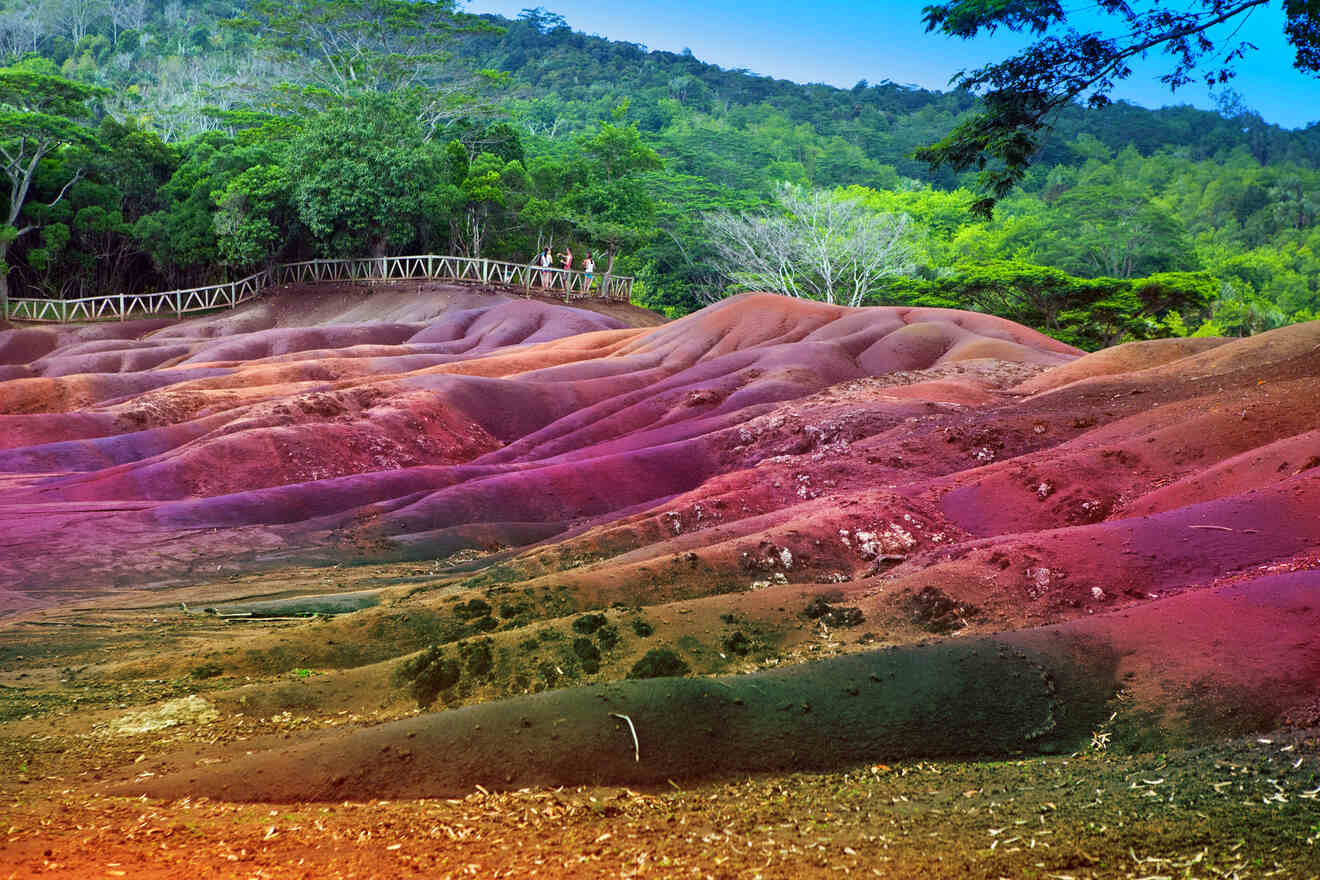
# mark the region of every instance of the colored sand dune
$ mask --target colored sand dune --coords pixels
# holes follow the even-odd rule
[[[17,613],[91,600],[109,604],[265,572],[426,561],[449,585],[500,567],[502,583],[571,597],[571,610],[693,602],[693,616],[797,621],[805,596],[822,595],[883,626],[871,638],[888,647],[748,675],[606,683],[547,691],[327,736],[285,752],[136,784],[138,791],[275,800],[421,796],[486,787],[590,781],[654,782],[681,775],[830,766],[902,756],[1075,749],[1105,720],[1116,694],[1136,702],[1160,725],[1205,732],[1261,730],[1307,714],[1320,697],[1320,321],[1237,340],[1159,340],[1085,354],[1031,330],[987,315],[938,309],[851,309],[763,294],[741,295],[669,324],[622,305],[609,312],[447,289],[363,294],[288,292],[225,315],[182,322],[0,330],[0,610]]]

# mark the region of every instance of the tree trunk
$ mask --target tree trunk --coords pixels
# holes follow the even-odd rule
[[[608,247],[607,252],[608,260],[605,275],[602,284],[601,292],[606,299],[610,298],[610,282],[613,268],[617,254],[617,248],[613,247]]]
[[[6,259],[9,248],[9,242],[0,241],[0,321],[7,320],[8,316],[8,276],[9,270]]]

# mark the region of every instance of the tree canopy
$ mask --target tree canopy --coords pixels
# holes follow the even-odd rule
[[[977,168],[983,195],[971,207],[987,217],[997,201],[1021,181],[1028,165],[1041,148],[1041,135],[1061,110],[1080,98],[1093,109],[1108,105],[1113,87],[1132,75],[1131,61],[1157,50],[1168,57],[1168,68],[1160,79],[1174,89],[1201,78],[1209,87],[1225,83],[1234,77],[1236,63],[1254,46],[1215,29],[1235,22],[1271,0],[1194,0],[1185,6],[1129,4],[1126,0],[1101,0],[1086,10],[1099,10],[1105,29],[1078,30],[1075,16],[1058,0],[956,0],[924,7],[927,30],[965,39],[1003,29],[1036,35],[1036,42],[1011,58],[957,75],[955,84],[981,94],[982,107],[951,130],[944,138],[917,151],[918,157],[937,167],[946,164],[957,170]],[[1306,72],[1320,72],[1320,5],[1313,0],[1284,0],[1285,34],[1296,51],[1294,66]]]
[[[942,93],[880,81],[844,89],[776,80],[573,31],[556,13],[533,8],[515,20],[457,13],[457,4],[382,0],[82,2],[84,19],[55,14],[74,1],[0,0],[0,62],[17,63],[28,80],[12,79],[5,114],[39,113],[72,138],[41,155],[28,182],[19,220],[5,228],[6,285],[17,295],[55,298],[193,287],[244,274],[270,261],[438,251],[524,262],[546,245],[596,257],[599,272],[632,275],[635,302],[677,316],[733,289],[770,288],[851,304],[910,303],[980,309],[1005,315],[1086,347],[1160,335],[1249,333],[1320,315],[1320,127],[1284,131],[1228,95],[1217,113],[1180,106],[1151,111],[1120,101],[1096,107],[1065,102],[1047,123],[1053,127],[989,220],[968,212],[980,197],[976,172],[918,162],[911,154],[986,108],[968,88]],[[786,233],[730,259],[711,217]],[[1047,6],[989,0],[980,27],[998,10],[1049,16]],[[846,244],[865,244],[864,252],[895,257],[874,274],[865,258],[849,263]],[[794,257],[772,273],[755,274],[756,257],[782,253]],[[795,208],[783,202],[790,190],[805,200]]]
[[[7,304],[9,267],[6,258],[10,246],[21,237],[40,228],[40,219],[23,217],[33,183],[44,159],[65,148],[93,143],[92,133],[84,124],[91,114],[87,102],[105,90],[57,76],[48,60],[33,59],[0,70],[0,167],[10,183],[6,211],[0,219],[0,316]],[[64,181],[46,208],[54,207],[83,174],[82,164],[76,160],[65,165]]]

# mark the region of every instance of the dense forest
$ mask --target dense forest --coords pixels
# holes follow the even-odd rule
[[[635,301],[675,315],[767,280],[736,265],[738,234],[746,248],[782,252],[789,269],[776,289],[856,303],[912,303],[973,308],[1010,317],[1087,348],[1153,336],[1247,334],[1320,315],[1320,123],[1296,132],[1270,125],[1227,92],[1217,114],[1181,106],[1152,111],[1123,103],[1063,113],[1029,175],[986,222],[968,213],[974,181],[914,160],[912,151],[941,137],[977,103],[973,95],[862,81],[850,89],[792,83],[574,32],[560,16],[538,7],[513,20],[464,14],[449,4],[387,0],[0,0],[0,141],[11,186],[0,238],[0,269],[10,296],[64,297],[198,285],[247,273],[269,261],[442,251],[526,262],[543,245],[595,252],[601,268],[636,276]],[[836,260],[862,259],[847,242],[878,241],[871,233],[889,235],[895,257],[843,297],[807,243]]]

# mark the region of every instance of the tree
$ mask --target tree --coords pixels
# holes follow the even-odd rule
[[[462,181],[460,188],[465,200],[462,233],[466,251],[471,257],[480,258],[492,209],[505,207],[506,201],[501,185],[501,176],[506,164],[497,156],[491,153],[484,152],[477,155],[470,164],[468,173]]]
[[[228,182],[224,189],[213,192],[212,197],[217,209],[213,221],[219,251],[227,263],[238,268],[254,267],[271,259],[285,243],[289,234],[289,183],[283,169],[277,165],[255,165],[244,170]]]
[[[20,2],[6,3],[4,12],[0,12],[0,55],[17,59],[29,53],[35,53],[52,33],[53,23],[49,11],[37,0],[20,0]]]
[[[415,2],[408,0],[255,0],[243,15],[229,23],[256,36],[261,46],[298,70],[303,80],[340,97],[366,91],[393,91],[421,84],[433,84],[446,61],[445,44],[456,33],[491,29],[471,16],[458,12],[454,0]]]
[[[604,244],[607,260],[602,288],[606,290],[620,248],[639,246],[653,234],[655,205],[640,177],[645,172],[658,170],[663,166],[659,156],[642,138],[636,124],[624,125],[618,121],[628,109],[625,103],[613,111],[616,123],[602,122],[595,136],[581,139],[578,145],[584,160],[580,166],[573,185],[562,201],[569,220],[583,237]]]
[[[6,260],[10,247],[23,236],[40,228],[39,221],[31,220],[19,225],[35,178],[44,160],[70,147],[94,144],[94,133],[82,123],[91,115],[86,103],[106,91],[54,75],[49,61],[31,61],[0,69],[0,164],[10,183],[8,204],[0,231],[0,316],[8,315],[8,266]],[[58,203],[83,173],[84,163],[74,161],[63,163],[64,178],[48,208]]]
[[[1174,90],[1193,81],[1202,65],[1210,65],[1198,75],[1211,87],[1231,80],[1235,63],[1254,47],[1217,34],[1218,25],[1239,23],[1245,15],[1270,0],[1193,0],[1185,7],[1132,5],[1122,0],[1102,0],[1097,4],[1119,35],[1074,30],[1061,0],[953,0],[924,8],[927,30],[964,39],[1002,29],[1035,34],[1037,41],[1014,57],[956,76],[955,85],[982,94],[982,107],[939,141],[917,151],[917,156],[936,168],[946,164],[959,171],[976,167],[984,196],[972,205],[974,211],[988,217],[997,201],[1022,179],[1047,130],[1060,111],[1082,98],[1092,108],[1107,106],[1112,88],[1132,74],[1129,62],[1156,49],[1170,57],[1171,68],[1160,78]],[[1306,72],[1320,71],[1320,15],[1315,0],[1284,0],[1286,37],[1296,50],[1295,67]]]
[[[779,210],[757,214],[715,212],[705,215],[707,233],[717,252],[716,264],[722,274],[741,290],[769,290],[797,297],[856,306],[874,291],[883,278],[910,275],[915,271],[912,223],[907,214],[879,213],[869,210],[858,200],[827,191],[812,191],[790,184],[781,184],[776,193]]]
[[[437,199],[442,189],[440,147],[427,139],[411,102],[393,95],[366,94],[311,119],[289,145],[285,166],[298,219],[324,254],[331,256],[362,255],[384,256],[392,249],[408,244],[416,237],[418,225],[443,209]]]
[[[58,0],[53,6],[54,21],[63,33],[67,33],[73,44],[78,44],[87,34],[96,20],[106,14],[106,7],[103,0]]]

